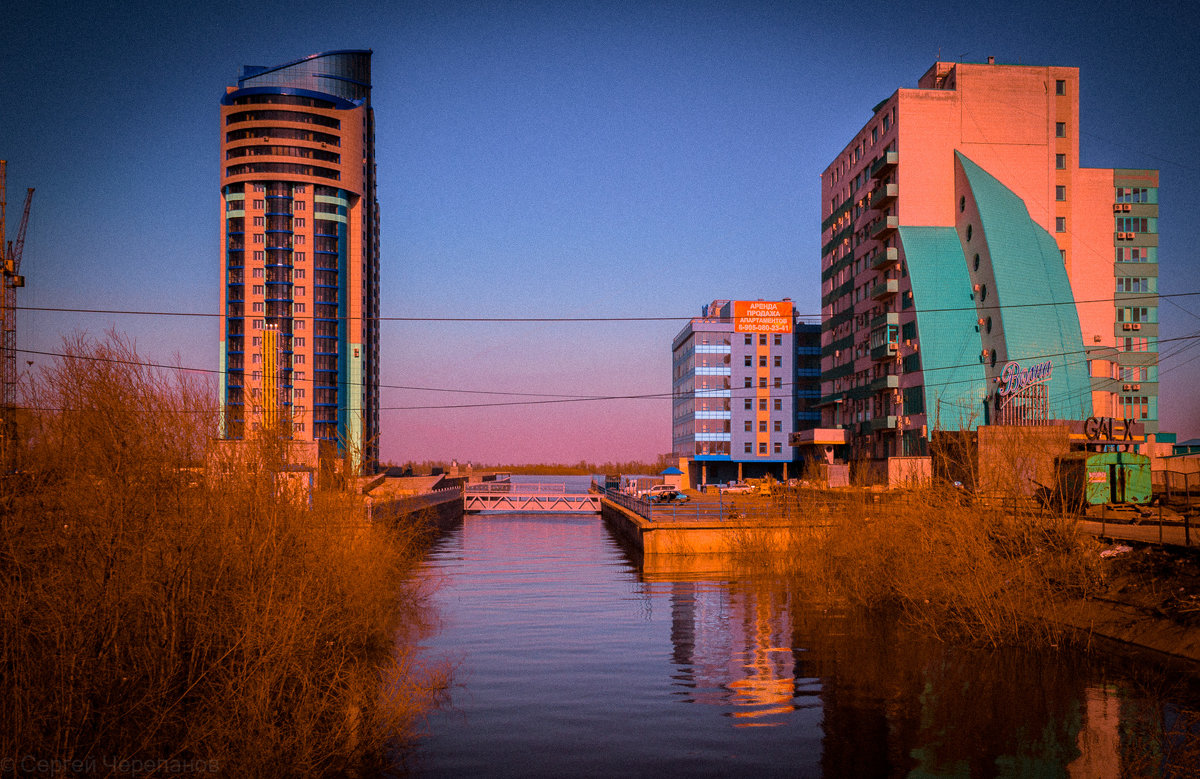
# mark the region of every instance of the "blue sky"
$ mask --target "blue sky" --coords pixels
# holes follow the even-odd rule
[[[1200,110],[1200,63],[1188,56],[1197,14],[1188,3],[1014,3],[978,10],[959,3],[695,3],[297,2],[283,3],[29,3],[6,8],[1,63],[0,154],[9,161],[10,215],[28,186],[37,187],[25,257],[24,306],[214,314],[218,309],[218,99],[246,64],[272,65],[331,48],[373,48],[384,317],[689,317],[712,298],[793,298],[800,312],[819,314],[819,173],[882,98],[915,81],[936,59],[1068,65],[1081,68],[1081,159],[1087,167],[1160,168],[1161,293],[1200,291],[1192,181],[1200,167],[1193,127]],[[657,398],[448,409],[414,408],[523,399],[445,392],[450,389],[603,396],[669,393],[671,339],[683,324],[677,320],[573,323],[383,323],[383,384],[436,390],[383,389],[383,458],[525,462],[651,458],[670,449],[670,401]],[[65,333],[116,329],[132,336],[145,357],[213,370],[217,366],[216,318],[24,312],[19,316],[19,347],[52,353]],[[1163,344],[1161,419],[1183,438],[1200,436],[1200,345],[1190,340]],[[1181,297],[1159,307],[1164,339],[1200,332],[1200,297]]]

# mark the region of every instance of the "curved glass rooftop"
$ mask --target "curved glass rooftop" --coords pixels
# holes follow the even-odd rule
[[[244,66],[242,75],[238,80],[238,89],[225,95],[222,102],[228,104],[237,96],[250,94],[275,93],[333,97],[347,105],[360,105],[369,98],[371,73],[370,62],[372,50],[337,50],[314,54],[295,61],[273,67],[255,66]]]

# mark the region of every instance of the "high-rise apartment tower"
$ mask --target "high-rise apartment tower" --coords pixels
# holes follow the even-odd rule
[[[929,438],[937,430],[964,431],[982,424],[1023,424],[1097,416],[1134,420],[1157,433],[1157,171],[1085,168],[1080,165],[1079,74],[1076,68],[986,64],[936,62],[913,89],[900,89],[871,109],[871,117],[822,173],[822,427],[843,429],[853,457],[927,455]]]
[[[222,262],[220,350],[222,436],[241,439],[268,427],[294,439],[335,442],[360,471],[377,461],[379,424],[379,258],[373,111],[371,105],[370,50],[340,50],[316,54],[276,67],[249,66],[221,99],[221,250]]]

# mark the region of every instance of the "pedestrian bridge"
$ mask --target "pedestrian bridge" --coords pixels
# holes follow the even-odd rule
[[[494,512],[587,513],[601,513],[600,496],[593,494],[567,494],[564,483],[539,483],[517,484],[505,482],[488,482],[466,486],[464,493],[464,509],[465,513]]]

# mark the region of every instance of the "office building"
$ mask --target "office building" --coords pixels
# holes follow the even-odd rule
[[[852,458],[927,455],[930,437],[938,431],[970,431],[983,424],[1035,424],[1096,416],[1136,420],[1150,433],[1157,432],[1157,171],[1080,167],[1079,74],[1076,68],[999,65],[990,58],[987,64],[935,63],[913,89],[899,89],[873,108],[870,118],[822,173],[822,428],[840,430]]]
[[[268,428],[293,439],[336,443],[359,471],[376,463],[379,426],[379,257],[370,50],[328,51],[274,67],[248,66],[221,99],[221,265],[220,392],[222,438],[241,439]]]
[[[812,408],[819,397],[818,326],[797,321],[791,300],[776,301],[742,301],[716,300],[702,308],[702,315],[689,321],[672,343],[673,389],[673,453],[688,464],[688,482],[695,485],[766,476],[787,479],[795,454],[788,437],[799,428],[812,426],[817,421]]]

